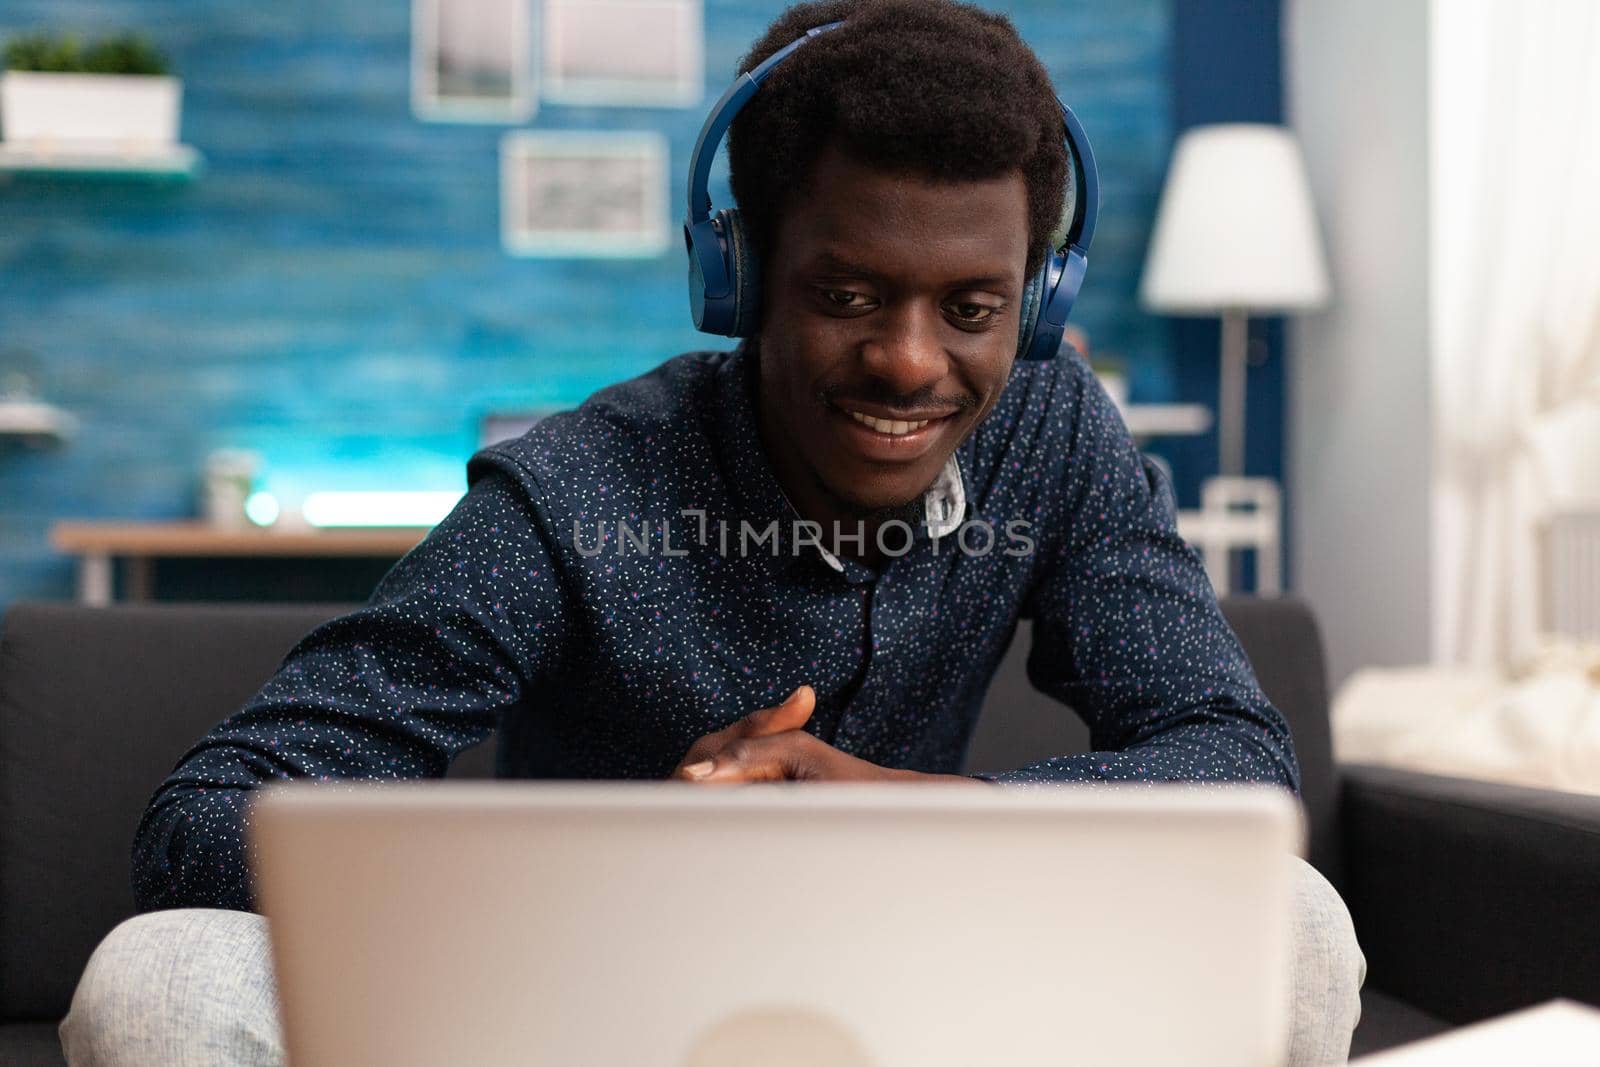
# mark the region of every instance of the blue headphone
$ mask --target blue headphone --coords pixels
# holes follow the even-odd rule
[[[694,324],[702,332],[731,337],[750,337],[758,331],[760,307],[760,266],[736,208],[712,212],[708,184],[713,155],[736,115],[777,65],[810,40],[843,24],[836,22],[814,28],[735,80],[716,103],[701,130],[691,158],[688,187],[688,210],[684,226],[689,262],[689,295]],[[1024,288],[1016,356],[1025,360],[1049,359],[1057,353],[1069,313],[1084,279],[1098,211],[1098,175],[1093,153],[1082,127],[1071,110],[1057,99],[1063,114],[1068,153],[1072,164],[1068,190],[1071,220],[1058,247],[1053,239],[1042,266]]]

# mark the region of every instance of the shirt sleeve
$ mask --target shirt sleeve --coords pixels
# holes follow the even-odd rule
[[[1115,406],[1088,369],[1078,369],[1064,400],[1073,412],[1062,496],[1064,535],[1051,542],[1022,612],[1035,620],[1027,670],[1033,686],[1073,708],[1089,726],[1093,752],[1049,758],[1008,772],[978,776],[998,782],[1046,783],[1097,780],[1239,781],[1273,783],[1298,792],[1298,769],[1287,723],[1262,693],[1243,649],[1223,616],[1199,557],[1177,534],[1174,496],[1164,473],[1136,448]]]
[[[193,906],[250,909],[253,904],[246,856],[248,801],[257,785],[281,779],[401,779],[443,776],[454,755],[485,739],[536,678],[556,668],[569,619],[551,545],[526,494],[512,477],[486,464],[453,512],[383,578],[363,608],[317,627],[296,645],[271,679],[236,713],[215,727],[188,752],[154,794],[136,833],[133,852],[133,886],[140,910]]]

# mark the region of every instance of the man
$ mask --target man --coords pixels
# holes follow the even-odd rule
[[[1005,19],[944,0],[823,0],[786,11],[744,61],[748,70],[812,28],[843,20],[786,58],[733,122],[732,181],[760,278],[758,335],[735,352],[686,354],[472,458],[468,494],[449,517],[386,576],[364,609],[314,630],[254,698],[192,749],[154,796],[134,844],[135,893],[146,914],[113,931],[91,960],[62,1033],[73,1063],[275,1062],[280,1055],[263,923],[250,909],[244,837],[252,789],[284,777],[387,779],[443,775],[453,755],[499,730],[499,773],[524,777],[665,778],[707,784],[784,779],[1046,783],[1094,780],[1262,781],[1296,789],[1297,770],[1285,721],[1264,699],[1194,555],[1176,535],[1170,489],[1134,447],[1112,404],[1079,358],[1017,361],[1025,289],[1061,216],[1070,164],[1046,73]],[[957,774],[982,698],[1020,615],[1035,620],[1029,677],[1088,721],[1095,750],[980,777]],[[1344,1060],[1363,964],[1338,896],[1306,866],[1297,902],[1295,1064]]]

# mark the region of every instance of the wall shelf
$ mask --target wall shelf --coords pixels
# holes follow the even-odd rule
[[[173,145],[162,148],[124,151],[71,149],[38,145],[25,145],[0,141],[0,174],[54,175],[58,176],[151,179],[188,181],[203,169],[203,158],[197,150],[188,145]]]
[[[1196,435],[1206,433],[1212,425],[1212,411],[1204,404],[1130,404],[1122,409],[1124,420],[1133,437]]]
[[[77,428],[77,419],[69,413],[42,402],[0,399],[0,440],[8,438],[21,438],[32,443],[62,442],[70,438]]]

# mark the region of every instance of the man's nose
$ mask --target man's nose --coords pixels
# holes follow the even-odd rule
[[[896,396],[910,396],[943,380],[948,372],[948,355],[940,337],[942,322],[938,309],[920,301],[905,300],[886,307],[879,317],[880,329],[863,344],[862,357],[866,371],[886,385]]]

